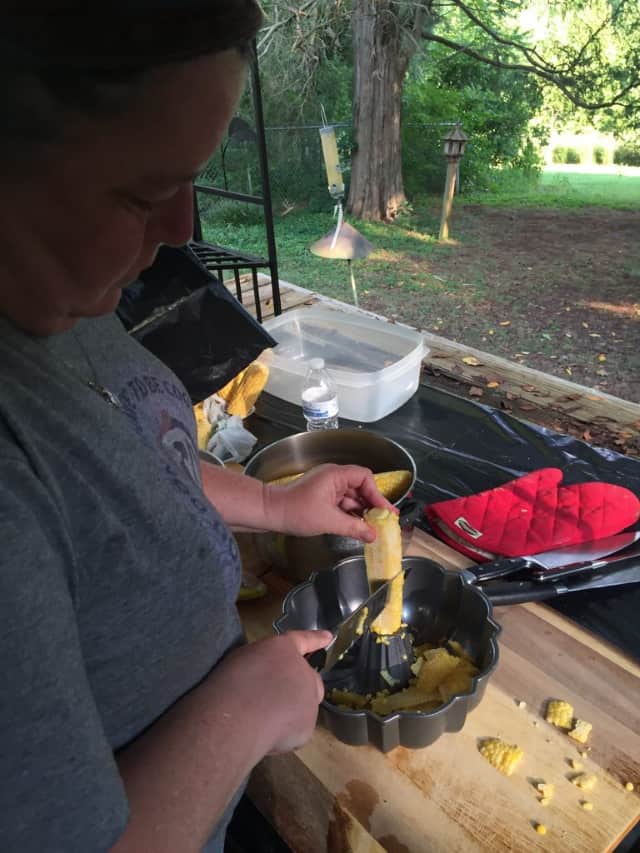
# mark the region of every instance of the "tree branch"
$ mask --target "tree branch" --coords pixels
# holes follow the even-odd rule
[[[440,43],[449,48],[463,53],[485,64],[501,69],[531,73],[558,87],[569,100],[576,106],[588,110],[606,109],[615,106],[629,106],[622,99],[640,85],[640,78],[636,75],[634,79],[608,100],[596,102],[588,102],[574,93],[570,87],[577,81],[569,77],[563,80],[564,75],[542,69],[533,64],[511,63],[489,57],[474,48],[453,41],[444,37],[431,33],[424,36],[425,40]]]
[[[535,49],[515,40],[502,35],[496,30],[489,26],[477,16],[473,10],[460,0],[452,0],[453,5],[457,7],[469,20],[489,36],[497,43],[508,47],[512,47],[524,54],[531,64],[534,65],[544,71],[553,71],[554,69]]]

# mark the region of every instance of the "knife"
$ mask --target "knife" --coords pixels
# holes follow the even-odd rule
[[[470,567],[468,571],[472,572],[478,582],[488,581],[525,570],[533,570],[542,581],[550,570],[568,568],[576,571],[588,569],[594,561],[620,551],[640,539],[640,531],[630,531],[585,543],[527,556],[500,559]],[[555,577],[561,577],[559,572]]]
[[[370,625],[386,606],[390,584],[405,571],[401,569],[398,573],[377,587],[375,591],[360,605],[341,622],[334,631],[334,637],[326,647],[307,656],[307,661],[322,674],[329,672],[344,656],[359,637],[363,635]]]
[[[626,567],[622,567],[610,572],[603,572],[573,581],[543,584],[538,581],[517,581],[488,584],[483,590],[494,606],[498,606],[537,601],[544,601],[567,593],[585,591],[640,582],[640,563],[636,560]]]

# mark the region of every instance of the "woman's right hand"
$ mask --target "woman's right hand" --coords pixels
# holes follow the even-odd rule
[[[333,637],[329,631],[289,631],[282,635],[261,640],[238,648],[229,653],[212,672],[210,678],[217,686],[224,685],[225,696],[232,696],[244,708],[254,707],[261,717],[254,731],[250,733],[260,740],[262,754],[290,751],[304,744],[312,734],[317,720],[318,707],[324,696],[324,685],[319,675],[309,664],[304,656],[325,647]]]

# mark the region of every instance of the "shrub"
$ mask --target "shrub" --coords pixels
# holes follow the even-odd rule
[[[614,163],[619,165],[636,166],[640,166],[640,145],[626,144],[617,148],[614,153]]]
[[[603,165],[606,161],[606,152],[604,147],[600,145],[596,145],[593,149],[593,162],[598,165]]]
[[[564,164],[566,161],[567,151],[566,147],[562,146],[557,146],[553,149],[552,156],[552,162],[555,164]]]
[[[581,156],[578,150],[572,147],[567,147],[566,154],[565,163],[575,165],[580,164],[581,160]]]

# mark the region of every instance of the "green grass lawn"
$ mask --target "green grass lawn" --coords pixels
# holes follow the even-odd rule
[[[328,232],[334,222],[330,209],[325,213],[294,212],[282,217],[276,217],[274,221],[280,278],[312,290],[321,289],[324,294],[345,301],[351,301],[348,267],[345,261],[329,261],[313,255],[309,250],[310,245]],[[410,258],[416,271],[408,269],[405,278],[409,290],[414,279],[420,276],[419,261],[429,255],[437,244],[430,234],[437,233],[437,220],[423,211],[411,217],[411,222],[387,224],[349,221],[377,247],[384,246],[383,250],[366,260],[367,274],[380,284],[394,284],[398,278],[398,258]],[[229,220],[230,206],[226,204],[203,220],[203,233],[206,240],[250,253],[264,255],[267,251],[264,227],[257,215],[257,209],[240,212],[240,206]],[[354,272],[357,281],[359,261],[354,263]]]
[[[496,175],[493,189],[460,196],[463,201],[502,206],[561,207],[577,208],[588,206],[599,206],[622,209],[640,209],[640,167],[611,167],[555,166],[544,169],[537,182],[526,182],[513,177],[508,173]]]
[[[614,167],[589,170],[579,167],[554,167],[542,173],[537,182],[526,182],[507,173],[497,174],[492,191],[456,195],[455,208],[480,204],[499,207],[577,208],[595,206],[614,208],[640,209],[640,168]],[[425,269],[424,261],[435,251],[447,251],[436,242],[441,199],[435,195],[414,199],[411,211],[390,224],[349,221],[379,249],[366,262],[367,278],[378,286],[392,286],[400,280],[405,292],[424,287]],[[320,289],[325,295],[351,302],[351,293],[346,262],[318,258],[309,251],[309,246],[327,232],[333,224],[331,203],[328,199],[326,212],[311,212],[299,209],[274,218],[280,277],[312,290]],[[204,237],[211,242],[252,254],[265,255],[267,248],[261,209],[254,206],[208,198],[204,203],[202,213]],[[430,286],[439,288],[439,281],[434,277]],[[456,282],[448,281],[447,287],[456,289]],[[356,281],[359,263],[355,262]]]

